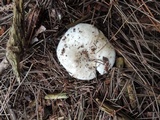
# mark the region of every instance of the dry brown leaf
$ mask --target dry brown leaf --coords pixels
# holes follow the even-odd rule
[[[28,47],[28,46],[31,42],[33,38],[35,35],[36,29],[38,29],[40,27],[42,20],[44,10],[41,8],[39,8],[38,6],[34,8],[29,14],[26,20],[27,27],[26,30],[26,36],[25,40],[26,46],[24,47]]]
[[[5,32],[6,28],[5,26],[0,26],[0,36]]]

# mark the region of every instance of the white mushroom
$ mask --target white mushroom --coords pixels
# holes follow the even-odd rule
[[[84,23],[81,23],[71,28],[65,33],[61,39],[57,48],[57,56],[60,62],[63,66],[69,73],[72,77],[82,80],[90,80],[96,77],[96,70],[102,75],[108,72],[109,69],[111,69],[115,61],[115,51],[113,47],[109,42],[102,32],[92,25]]]

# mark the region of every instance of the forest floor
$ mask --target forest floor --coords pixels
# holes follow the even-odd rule
[[[20,85],[17,81],[10,65],[0,76],[0,120],[113,120],[139,120],[156,120],[160,119],[160,2],[153,0],[71,0],[60,0],[56,1],[48,0],[25,0],[24,4],[25,16],[25,31],[26,41],[30,43],[25,49],[20,64],[20,70],[21,78]],[[116,62],[112,69],[106,75],[99,75],[97,72],[97,76],[94,80],[86,81],[78,80],[70,76],[59,62],[56,55],[56,49],[60,39],[67,29],[79,23],[87,23],[92,24],[102,31],[116,50]],[[9,38],[9,31],[12,24],[12,19],[13,15],[11,1],[9,0],[4,0],[0,2],[0,62],[5,58],[6,49],[6,45]]]

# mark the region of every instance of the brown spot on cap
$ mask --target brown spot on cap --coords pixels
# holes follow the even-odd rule
[[[83,45],[82,45],[77,48],[79,49],[84,47],[84,45]]]
[[[107,57],[103,57],[103,62],[105,66],[105,70],[108,71],[109,69],[109,65],[110,67],[109,62],[109,61]]]
[[[88,51],[87,50],[83,50],[82,53],[83,54],[88,58],[89,58]]]
[[[65,52],[65,48],[63,48],[61,52],[61,54],[62,56]]]
[[[64,44],[64,47],[67,48],[68,47],[67,44]]]
[[[77,31],[75,30],[77,29],[73,28],[73,32]]]
[[[92,46],[91,49],[92,52],[95,52],[96,48]]]
[[[103,56],[103,63],[105,63],[109,61],[108,58]]]

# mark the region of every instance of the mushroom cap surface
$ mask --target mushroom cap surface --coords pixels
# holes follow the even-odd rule
[[[96,77],[96,70],[102,75],[108,72],[109,68],[110,70],[114,64],[115,60],[115,51],[113,47],[109,42],[102,32],[92,25],[90,24],[84,23],[80,23],[75,26],[69,29],[68,30],[63,36],[60,41],[57,48],[57,56],[60,62],[72,77],[82,80],[90,80]]]

